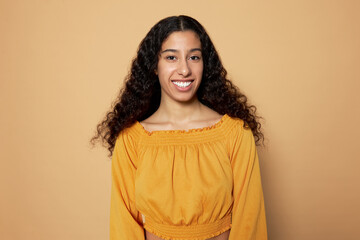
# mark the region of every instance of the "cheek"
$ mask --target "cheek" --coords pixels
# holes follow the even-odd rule
[[[162,76],[166,76],[170,74],[176,70],[177,69],[173,66],[164,64],[158,64],[158,66],[156,70],[159,77]]]
[[[166,68],[160,65],[157,69],[157,74],[160,84],[160,85],[164,86],[164,84],[168,84],[167,83],[171,77],[172,73],[171,69],[167,67]]]
[[[194,67],[194,70],[198,76],[202,76],[203,72],[203,65],[198,65],[198,67],[197,65],[195,69]]]

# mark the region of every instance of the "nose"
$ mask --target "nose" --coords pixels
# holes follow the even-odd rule
[[[177,69],[178,74],[179,74],[185,77],[191,74],[191,70],[188,64],[187,59],[184,59],[178,62],[178,71]]]

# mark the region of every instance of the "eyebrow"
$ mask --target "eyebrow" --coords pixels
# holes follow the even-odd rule
[[[160,54],[167,52],[178,52],[178,50],[174,49],[167,49],[165,50],[160,52]],[[199,51],[201,52],[201,49],[199,48],[194,48],[190,50],[190,52]]]

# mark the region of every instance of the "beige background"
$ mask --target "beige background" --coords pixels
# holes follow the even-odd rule
[[[172,15],[187,14],[196,18],[205,26],[212,38],[232,79],[249,97],[266,121],[264,127],[267,138],[267,148],[259,148],[270,240],[357,239],[360,234],[359,182],[360,152],[359,140],[360,132],[360,93],[360,1],[340,0],[208,1],[139,1],[51,0],[0,0],[0,131],[1,135],[0,144],[0,240],[96,240],[108,238],[110,188],[110,163],[106,150],[99,147],[90,150],[88,142],[97,124],[117,94],[139,43],[153,24],[162,18]]]

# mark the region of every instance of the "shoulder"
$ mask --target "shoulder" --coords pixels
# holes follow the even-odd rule
[[[138,126],[139,123],[136,120],[131,126],[124,129],[118,134],[116,141],[116,143],[121,142],[126,142],[131,144],[135,144],[139,140],[141,132]]]
[[[248,141],[253,141],[254,137],[251,128],[247,126],[243,119],[228,116],[228,119],[225,127],[224,128],[224,134],[228,136],[228,139],[230,142],[235,141],[240,141],[244,139]]]
[[[225,114],[225,115],[223,118],[226,123],[224,129],[225,132],[226,130],[226,134],[233,134],[237,133],[238,134],[242,132],[246,129],[244,120],[241,119],[236,117],[233,117],[227,114]]]
[[[243,158],[252,154],[256,153],[256,146],[253,134],[251,128],[247,126],[243,120],[238,118],[234,118],[230,117],[228,123],[228,129],[226,141],[226,146],[230,156],[231,162],[234,159]]]

